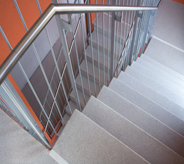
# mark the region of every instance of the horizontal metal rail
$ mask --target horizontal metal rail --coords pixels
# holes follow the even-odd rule
[[[148,7],[146,6],[142,7],[122,6],[99,5],[85,5],[78,4],[80,5],[74,4],[64,4],[66,5],[60,4],[51,4],[41,16],[30,29],[17,45],[13,50],[8,57],[3,63],[0,68],[0,86],[4,80],[14,67],[23,55],[26,50],[28,49],[32,42],[36,39],[39,34],[44,28],[53,16],[59,14],[63,14],[82,13],[101,12],[125,11],[138,11],[153,10],[157,10],[157,7]]]

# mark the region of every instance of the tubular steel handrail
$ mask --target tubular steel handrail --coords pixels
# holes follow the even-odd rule
[[[31,44],[37,37],[47,24],[54,15],[63,14],[82,13],[101,12],[125,11],[140,11],[157,10],[157,7],[149,7],[145,6],[141,7],[123,6],[119,6],[101,5],[95,5],[67,4],[51,4],[41,16],[30,29],[17,45],[11,52],[7,59],[4,61],[0,68],[0,84],[1,84],[23,55],[26,50],[28,49]]]

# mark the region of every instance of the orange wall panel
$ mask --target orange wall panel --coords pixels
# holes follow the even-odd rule
[[[26,33],[26,31],[23,25],[16,8],[14,3],[13,0],[9,0],[3,1],[1,0],[0,3],[0,25],[2,28],[12,47],[13,49],[21,39]],[[26,23],[28,29],[30,29],[30,28],[39,17],[40,15],[37,5],[36,1],[30,0],[17,0],[17,2],[18,4],[24,19]],[[6,43],[1,35],[0,36],[0,65],[2,64],[9,54],[10,52],[9,48],[5,45]],[[42,11],[43,12],[49,5],[52,1],[50,0],[39,0]]]
[[[184,0],[172,0],[179,3],[184,4]]]

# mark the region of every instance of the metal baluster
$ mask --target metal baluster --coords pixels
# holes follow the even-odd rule
[[[52,95],[52,97],[54,97],[51,89],[47,78],[44,70],[40,60],[38,54],[36,50],[36,48],[34,44],[35,43],[32,44],[33,50],[34,52],[38,61],[43,74],[47,84]],[[17,0],[13,0],[18,12],[24,26],[26,31],[28,31],[28,29],[22,15],[18,5],[16,1]],[[57,108],[59,113],[60,113],[59,108],[57,104],[56,102],[56,104]],[[19,61],[19,65],[22,65],[20,63]],[[62,118],[61,114],[60,115]]]
[[[28,84],[32,91],[40,106],[48,121],[50,122],[51,126],[55,132],[56,135],[58,136],[58,135],[53,126],[49,119],[49,118],[46,113],[37,95],[28,77],[20,62],[18,62],[18,64],[24,76],[27,81]]]
[[[23,73],[30,87],[33,92],[33,93],[35,96],[42,110],[46,116],[47,116],[47,115],[38,97],[31,84],[22,66],[20,62],[18,62],[19,66],[21,69],[21,70]],[[1,27],[0,26],[0,30],[8,46],[11,51],[13,50],[11,45],[10,44],[6,36]],[[56,134],[57,136],[57,133]]]
[[[92,64],[93,74],[94,88],[95,92],[95,96],[97,96],[96,89],[96,78],[95,74],[94,61],[93,48],[92,38],[91,29],[91,22],[89,12],[87,15],[89,24],[89,28],[90,38],[91,54],[92,60]]]
[[[81,30],[83,41],[83,45],[84,53],[84,57],[86,66],[87,78],[88,84],[89,94],[91,97],[91,93],[90,82],[89,78],[88,65],[86,53],[85,45],[84,32],[83,34],[84,30],[82,20],[81,18],[80,22],[81,20],[81,28],[82,32]],[[82,15],[81,13],[81,17],[82,19]]]
[[[109,37],[110,29],[110,12],[108,12],[108,46],[110,43],[110,37],[109,39],[110,35]],[[110,65],[109,64],[109,60],[110,56],[109,55],[110,51],[109,53],[110,49],[108,47],[108,76],[107,74],[108,78],[108,84],[109,84],[111,80],[109,74]],[[109,6],[110,4],[110,0],[109,1]]]
[[[115,12],[112,12],[112,20],[111,24],[112,22],[111,31],[111,70],[110,79],[112,79],[114,75],[114,55],[115,41],[115,31],[116,25],[115,16]],[[112,5],[115,5],[115,1],[112,1]]]
[[[45,33],[46,31],[47,38],[49,42],[50,47],[53,59],[54,59],[54,61],[58,75],[60,79],[60,81],[62,81],[61,76],[61,75],[58,65],[55,55],[52,45],[50,37],[48,33],[47,27],[45,27]],[[38,7],[40,10],[41,13],[41,9],[39,3],[39,2],[37,2],[38,6]],[[71,112],[71,108],[69,102],[68,105]],[[62,117],[61,112],[60,114],[60,110],[59,113],[61,117],[61,118],[63,121]],[[66,95],[65,94],[66,101],[68,99]],[[58,107],[58,105],[56,104],[57,109]],[[63,124],[65,123],[63,122],[62,122]]]
[[[82,76],[80,68],[80,65],[78,64],[80,64],[78,55],[78,51],[76,41],[76,36],[74,35],[74,31],[73,22],[71,16],[70,17],[71,20],[70,21],[72,29],[72,34],[74,38],[75,51],[76,51],[77,62],[79,73],[80,79],[82,90],[82,91],[84,102],[86,105],[86,101],[84,92],[83,83]]]
[[[139,11],[136,11],[135,21],[134,26],[132,39],[132,43],[130,49],[130,54],[129,65],[133,64],[132,63],[132,59],[134,56],[133,57],[135,45],[135,39],[137,31],[138,22],[139,16],[138,18]],[[137,4],[138,7],[140,5],[140,1],[138,1]],[[133,59],[136,60],[136,58]]]
[[[68,76],[69,74],[71,84],[74,92],[76,103],[77,106],[80,111],[81,111],[80,101],[79,99],[76,83],[74,74],[72,66],[71,59],[69,55],[69,52],[67,42],[66,35],[64,30],[62,26],[61,25],[60,20],[60,16],[58,15],[56,15],[56,20],[58,27],[59,32],[61,41],[63,48],[64,56],[68,67],[67,72],[68,70]],[[57,3],[57,0],[52,0],[52,2]]]
[[[105,49],[104,36],[104,12],[102,12],[102,24],[103,22],[102,26],[102,30],[103,42],[103,83],[105,86]],[[104,0],[102,0],[102,4],[104,4]],[[107,47],[108,49],[108,46]]]
[[[100,75],[100,69],[99,56],[99,37],[98,24],[98,15],[96,11],[96,15],[97,29],[97,49],[98,63],[98,71],[99,85],[100,89],[101,88]],[[97,0],[95,0],[96,5],[97,4]]]

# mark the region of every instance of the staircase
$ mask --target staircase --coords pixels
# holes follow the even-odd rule
[[[74,92],[70,96],[71,98],[70,103],[73,113],[66,125],[61,135],[58,139],[53,149],[57,154],[70,164],[108,164],[137,163],[172,164],[179,164],[184,163],[184,95],[184,77],[180,74],[163,65],[144,54],[129,66],[127,68],[124,73],[122,70],[117,79],[113,78],[109,84],[102,86],[104,76],[103,71],[103,61],[105,64],[105,81],[108,81],[108,66],[109,62],[107,53],[110,48],[108,44],[108,35],[105,36],[105,61],[104,60],[101,46],[102,42],[102,38],[99,34],[99,47],[100,53],[99,55],[100,67],[98,67],[97,51],[98,45],[96,34],[96,29],[95,27],[92,36],[92,43],[87,47],[86,52],[91,92],[92,95],[89,94],[85,59],[80,66],[84,86],[85,102],[83,98],[82,88],[79,75],[76,79],[80,102],[83,109],[82,112],[78,111],[75,102]],[[95,86],[93,79],[93,71],[91,53],[92,47],[94,54]],[[96,21],[94,21],[94,27],[97,26]],[[66,112],[69,114],[68,106]],[[99,21],[101,16],[99,13]],[[99,24],[99,29],[101,28]],[[95,92],[96,85],[96,94]]]

